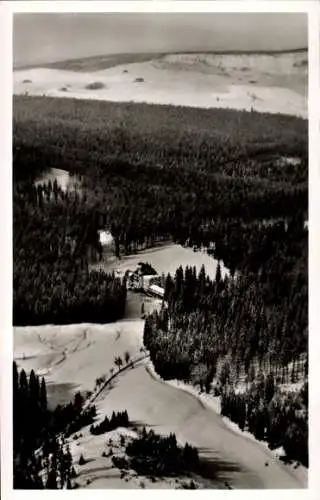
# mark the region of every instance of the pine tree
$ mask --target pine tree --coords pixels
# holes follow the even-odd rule
[[[203,294],[204,292],[206,280],[206,274],[205,267],[206,266],[202,265],[199,274],[198,279],[200,288],[200,292]]]
[[[114,362],[116,366],[117,366],[119,371],[120,371],[120,369],[123,364],[122,358],[119,356],[117,357],[115,357]]]
[[[47,408],[47,396],[46,385],[44,377],[42,377],[40,391],[40,406],[43,412],[46,412]]]
[[[223,387],[228,383],[230,379],[230,375],[231,371],[230,365],[228,361],[225,361],[221,369],[219,379],[221,383],[222,387]]]
[[[28,382],[26,373],[23,368],[20,373],[19,382],[20,389],[21,395],[25,398],[29,397],[28,396]]]
[[[196,365],[195,365],[193,369],[192,368],[191,377],[192,379],[195,384],[199,384],[201,392],[203,392],[205,384],[207,379],[208,373],[208,368],[204,363],[200,363]]]
[[[19,375],[17,365],[15,361],[13,363],[13,397],[18,394],[19,388]]]
[[[77,414],[80,413],[81,410],[83,406],[84,400],[84,399],[81,393],[79,392],[77,392],[74,397],[74,406]]]
[[[265,402],[267,406],[271,400],[273,397],[275,392],[275,388],[274,375],[271,371],[267,376],[265,382]]]
[[[35,374],[34,370],[31,370],[29,377],[29,389],[31,402],[34,406],[38,406],[40,398],[40,393],[39,380],[37,376]]]
[[[22,415],[21,408],[21,402],[19,382],[19,375],[16,363],[14,361],[13,366],[13,427],[14,449],[18,451],[21,435],[21,419]]]
[[[145,311],[145,307],[144,302],[142,302],[141,307],[141,317],[144,318]]]
[[[221,283],[222,276],[221,271],[220,261],[219,260],[217,266],[216,271],[216,275],[215,280],[218,285]]]

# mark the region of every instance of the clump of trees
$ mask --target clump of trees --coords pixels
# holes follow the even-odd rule
[[[114,358],[114,363],[117,367],[120,372],[120,370],[123,364],[123,360],[122,360],[121,356],[118,356]]]
[[[147,262],[139,262],[138,267],[139,265],[139,270],[142,276],[143,275],[157,275],[157,271]]]
[[[123,471],[124,470],[128,470],[129,468],[129,463],[127,459],[123,456],[112,456],[112,462],[114,466],[115,467]]]
[[[40,379],[31,369],[29,377],[23,369],[19,372],[15,361],[13,367],[13,416],[14,488],[21,489],[40,489],[45,488],[54,489],[71,488],[75,473],[69,448],[65,443],[65,439],[85,426],[92,424],[96,416],[96,409],[94,405],[84,408],[85,399],[79,391],[75,395],[73,401],[63,406],[59,405],[52,411],[48,406],[45,378]]]
[[[109,432],[119,427],[129,427],[129,418],[126,410],[122,412],[112,413],[111,420],[106,416],[104,420],[99,424],[90,426],[90,430],[91,434],[95,435],[99,435],[104,433]]]
[[[13,476],[15,489],[56,489],[71,488],[71,480],[74,474],[72,463],[72,457],[68,446],[64,445],[64,438],[57,435],[65,428],[65,422],[57,421],[57,414],[48,409],[46,386],[44,378],[40,381],[32,369],[29,378],[24,370],[18,371],[16,363],[13,363]]]
[[[93,405],[84,410],[77,407],[75,403],[72,406],[72,403],[61,408],[57,408],[55,411],[55,418],[62,423],[64,419],[66,423],[65,432],[65,436],[68,437],[78,431],[82,428],[88,425],[92,424],[96,416],[96,407]]]
[[[126,448],[126,452],[130,459],[130,465],[138,474],[159,476],[178,475],[187,472],[196,472],[199,467],[199,459],[198,450],[187,443],[185,444],[184,448],[180,448],[177,444],[176,436],[172,433],[167,437],[162,437],[159,435],[155,434],[153,430],[147,431],[144,427],[140,436],[129,443]]]
[[[242,430],[247,429],[259,440],[267,440],[271,449],[283,447],[288,459],[300,461],[303,465],[308,466],[308,415],[307,398],[308,386],[306,382],[299,393],[284,394],[279,391],[275,390],[273,376],[269,375],[266,379],[262,379],[258,384],[253,384],[250,389],[241,394],[237,394],[230,387],[224,390],[221,397],[221,414],[226,416],[239,425]]]
[[[99,90],[105,88],[105,86],[103,82],[100,82],[96,81],[98,82],[93,82],[86,85],[85,88],[85,89],[92,90]]]

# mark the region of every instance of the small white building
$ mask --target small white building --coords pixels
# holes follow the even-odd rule
[[[148,292],[161,298],[165,297],[164,296],[164,289],[157,285],[153,284],[149,287]]]

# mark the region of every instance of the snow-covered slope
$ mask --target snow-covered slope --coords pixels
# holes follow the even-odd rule
[[[14,332],[14,356],[19,365],[29,370],[33,368],[44,375],[49,383],[60,384],[68,384],[76,390],[94,390],[96,378],[104,375],[108,378],[111,369],[118,370],[114,365],[114,357],[120,355],[124,360],[124,352],[128,351],[132,359],[141,359],[132,368],[128,365],[98,396],[95,401],[100,417],[111,416],[112,411],[127,410],[130,419],[142,425],[153,427],[157,433],[168,434],[173,431],[182,445],[187,441],[199,448],[201,456],[215,463],[212,467],[218,467],[219,473],[217,478],[210,481],[211,487],[222,487],[226,479],[233,488],[300,488],[305,486],[305,482],[287,466],[283,464],[263,445],[247,438],[229,428],[213,408],[204,404],[196,397],[159,380],[150,370],[148,360],[141,351],[143,332],[143,321],[132,319],[106,325],[94,325],[90,324],[59,326],[52,325],[16,328]],[[127,481],[119,476],[119,471],[104,469],[106,461],[102,457],[102,451],[108,451],[105,447],[107,436],[92,436],[86,428],[78,433],[83,435],[73,442],[72,451],[76,462],[80,452],[91,461],[85,465],[85,473],[81,480],[83,486],[111,488],[116,487],[128,487]],[[139,487],[139,482],[129,480],[130,484]]]
[[[208,108],[213,107],[230,108],[262,111],[274,113],[279,112],[307,117],[307,77],[308,73],[307,52],[292,52],[294,53],[264,54],[170,54],[147,61],[115,66],[93,72],[71,71],[67,69],[37,68],[14,71],[13,77],[14,83],[13,88],[14,94],[45,95],[59,97],[73,97],[83,99],[99,99],[103,100],[145,102]]]

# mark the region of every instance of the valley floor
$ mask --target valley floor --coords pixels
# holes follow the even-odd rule
[[[111,416],[112,411],[128,410],[129,419],[140,425],[154,428],[155,432],[162,434],[175,433],[180,444],[187,442],[198,447],[201,457],[211,462],[212,477],[201,487],[223,488],[226,481],[233,488],[305,488],[307,475],[284,464],[264,445],[234,431],[214,409],[200,398],[158,379],[152,371],[147,357],[142,355],[143,320],[131,318],[113,324],[99,325],[87,324],[60,326],[51,325],[28,327],[18,327],[14,329],[14,357],[19,366],[28,370],[35,369],[39,374],[43,374],[49,384],[68,384],[66,399],[76,390],[86,391],[94,389],[96,377],[110,376],[110,368],[114,368],[114,356],[123,356],[127,350],[132,360],[144,358],[131,368],[125,369],[101,392],[94,402],[97,407],[99,417]],[[135,479],[121,478],[119,469],[105,470],[106,458],[102,457],[102,452],[108,453],[108,434],[93,437],[87,427],[78,433],[83,436],[72,442],[72,452],[76,461],[80,451],[88,460],[80,472],[81,487],[112,488],[143,487],[140,483],[144,480],[146,487],[175,487],[175,483],[150,483],[144,478]]]

